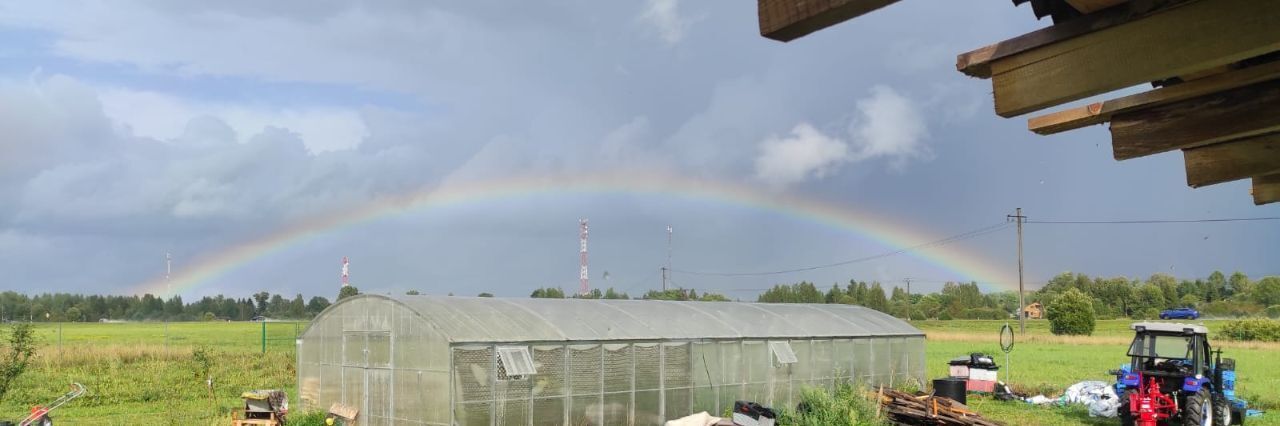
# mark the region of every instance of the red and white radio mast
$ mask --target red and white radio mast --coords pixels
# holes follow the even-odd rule
[[[588,220],[584,218],[580,220],[580,295],[586,295],[589,291],[588,254],[587,244],[588,238]]]
[[[342,281],[342,287],[346,287],[349,286],[349,263],[348,259],[345,255],[342,259],[341,277]]]

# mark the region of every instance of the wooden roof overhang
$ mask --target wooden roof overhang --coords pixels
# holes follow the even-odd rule
[[[1114,158],[1124,160],[1176,150],[1183,151],[1188,186],[1197,187],[1251,178],[1253,200],[1258,206],[1280,200],[1280,0],[1014,0],[1015,4],[1030,2],[1037,16],[1052,16],[1054,25],[958,55],[956,69],[969,76],[991,80],[996,114],[1005,117],[1021,116],[1104,93],[1151,83],[1152,90],[1031,117],[1028,121],[1030,131],[1046,135],[1109,122]],[[761,33],[766,37],[786,42],[890,4],[897,0],[758,0]]]

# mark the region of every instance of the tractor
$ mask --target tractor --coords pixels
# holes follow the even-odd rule
[[[1235,381],[1234,360],[1221,358],[1221,350],[1213,351],[1207,339],[1207,328],[1201,325],[1155,322],[1140,322],[1132,325],[1135,335],[1128,352],[1132,362],[1118,370],[1114,370],[1117,380],[1116,389],[1120,399],[1119,416],[1122,426],[1154,426],[1173,425],[1224,426],[1243,423],[1244,415],[1243,403],[1236,400],[1234,393]]]

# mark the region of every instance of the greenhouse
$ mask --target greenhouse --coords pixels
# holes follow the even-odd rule
[[[870,309],[848,305],[553,299],[537,299],[362,295],[344,299],[319,314],[297,341],[299,397],[305,410],[326,410],[335,402],[359,410],[359,425],[408,424],[433,425],[652,425],[700,411],[721,413],[736,400],[750,400],[772,407],[793,407],[804,387],[830,387],[841,380],[866,384],[921,383],[924,377],[924,333],[903,321]]]

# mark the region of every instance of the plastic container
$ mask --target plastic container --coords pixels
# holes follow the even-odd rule
[[[965,379],[948,377],[948,378],[933,379],[934,395],[946,397],[954,400],[963,404],[967,404],[967,393],[966,386],[967,382]]]

